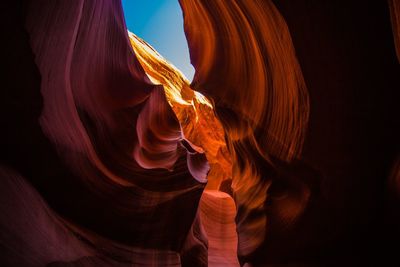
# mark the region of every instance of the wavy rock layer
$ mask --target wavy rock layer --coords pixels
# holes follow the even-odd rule
[[[227,144],[233,161],[232,185],[233,195],[238,208],[236,220],[239,239],[238,252],[241,257],[249,256],[262,244],[268,228],[268,214],[278,217],[283,225],[290,224],[301,212],[306,204],[309,193],[307,187],[298,179],[278,173],[279,165],[276,161],[290,162],[300,157],[308,116],[308,98],[302,75],[296,59],[290,35],[285,22],[271,1],[205,1],[189,0],[180,2],[184,13],[185,30],[189,45],[191,60],[196,72],[191,86],[214,101],[216,114],[224,128]],[[269,193],[278,195],[272,207],[267,204],[267,197]],[[286,185],[277,190],[276,184],[282,182]]]

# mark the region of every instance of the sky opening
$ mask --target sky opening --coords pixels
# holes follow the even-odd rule
[[[179,69],[186,77],[191,82],[194,74],[194,69],[190,62],[189,51],[183,27],[183,13],[177,0],[122,0],[123,9],[128,30],[134,33],[152,46],[165,58]]]

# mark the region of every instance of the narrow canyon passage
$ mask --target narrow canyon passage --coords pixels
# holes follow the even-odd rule
[[[1,16],[2,46],[0,50],[4,72],[1,78],[0,105],[0,266],[14,267],[143,266],[305,266],[310,267],[341,266],[398,266],[399,261],[395,244],[400,237],[399,114],[399,23],[400,5],[394,0],[373,2],[304,0],[294,2],[289,0],[156,0],[152,1],[124,0],[17,0],[4,2]]]

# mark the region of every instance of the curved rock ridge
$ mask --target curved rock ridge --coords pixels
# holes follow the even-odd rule
[[[242,260],[247,258],[262,246],[268,230],[269,219],[280,221],[280,225],[290,225],[301,213],[306,205],[310,193],[308,188],[301,179],[289,171],[285,173],[284,169],[291,169],[287,165],[300,159],[303,142],[307,126],[309,110],[308,95],[301,71],[296,58],[290,34],[285,21],[271,1],[260,0],[250,1],[240,0],[230,1],[180,0],[184,15],[184,27],[189,46],[191,61],[196,70],[191,87],[213,100],[216,114],[221,123],[225,133],[225,138],[233,163],[231,187],[237,207],[236,223],[239,237],[238,246],[238,253]],[[272,206],[269,199],[275,199]]]
[[[43,98],[43,107],[39,122],[44,134],[55,148],[60,162],[71,175],[50,177],[54,181],[32,178],[32,184],[39,189],[54,212],[55,221],[67,221],[72,234],[79,234],[94,250],[89,256],[98,255],[102,258],[117,258],[119,262],[141,266],[179,266],[198,246],[206,259],[206,244],[198,240],[203,232],[196,232],[195,242],[187,243],[196,214],[198,205],[210,169],[204,150],[187,139],[176,114],[169,104],[162,86],[154,84],[145,73],[131,45],[125,24],[120,1],[100,1],[82,0],[78,1],[43,1],[39,4],[32,0],[27,8],[26,28],[30,37],[30,43],[41,78],[40,92]],[[58,264],[62,266],[96,265],[97,259],[76,259]],[[212,106],[199,93],[196,105]],[[64,188],[51,188],[48,183],[69,184]],[[196,264],[204,263],[200,256],[195,258]],[[123,252],[127,249],[134,252]]]

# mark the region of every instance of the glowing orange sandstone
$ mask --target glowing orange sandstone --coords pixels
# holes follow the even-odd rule
[[[206,97],[190,88],[189,80],[173,65],[166,60],[159,54],[148,44],[133,33],[129,32],[130,41],[136,56],[146,73],[152,83],[162,85],[168,102],[172,108],[178,119],[182,128],[183,135],[193,144],[199,149],[204,151],[211,167],[208,177],[207,189],[218,189],[222,181],[231,178],[232,166],[231,159],[225,141],[223,128],[214,113],[213,107],[211,103]]]

